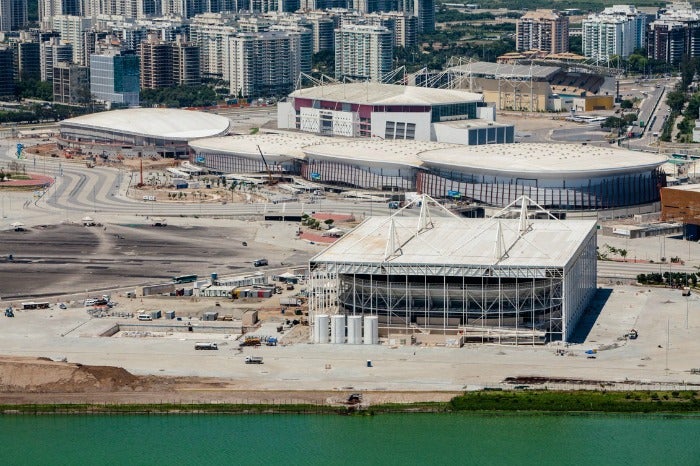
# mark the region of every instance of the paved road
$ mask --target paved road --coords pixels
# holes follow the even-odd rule
[[[666,272],[679,273],[685,272],[692,273],[698,272],[695,267],[677,264],[665,263],[642,263],[628,262],[606,261],[598,261],[598,276],[609,278],[632,279],[636,278],[640,274],[662,273]]]
[[[32,159],[19,161],[27,167],[27,171],[34,171],[55,177],[56,181],[42,196],[24,210],[60,215],[62,219],[70,216],[77,217],[96,213],[145,217],[149,216],[178,217],[184,216],[261,217],[266,214],[277,214],[300,215],[304,212],[327,211],[339,213],[352,213],[359,217],[374,214],[390,214],[386,204],[359,200],[322,199],[310,204],[301,202],[281,203],[249,203],[245,204],[193,203],[189,204],[145,201],[128,198],[127,192],[133,180],[130,172],[113,168],[99,167],[88,169],[83,165],[62,160],[49,158],[36,161]],[[10,142],[4,142],[0,147],[5,163],[14,158],[14,145]],[[414,216],[418,214],[418,208],[402,212],[407,216]]]

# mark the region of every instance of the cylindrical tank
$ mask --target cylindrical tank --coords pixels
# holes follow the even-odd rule
[[[345,344],[345,315],[333,315],[331,318],[331,343],[336,344]]]
[[[212,273],[211,274],[211,281],[212,285],[215,285],[218,279],[218,273],[214,272]]]
[[[347,344],[362,344],[362,316],[348,316],[347,321]]]
[[[311,338],[312,343],[317,343],[319,342],[318,329],[319,329],[318,324],[318,315],[317,315],[313,317],[313,321],[312,324],[313,326]]]
[[[316,323],[318,335],[318,339],[317,343],[325,344],[329,343],[329,316],[325,314],[317,315],[317,321]]]
[[[378,316],[364,316],[364,339],[363,343],[366,345],[373,345],[378,344]]]

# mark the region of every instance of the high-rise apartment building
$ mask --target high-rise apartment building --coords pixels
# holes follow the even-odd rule
[[[244,1],[234,0],[162,0],[162,15],[168,15],[179,16],[185,18],[191,18],[197,15],[205,13],[235,12],[241,9],[246,9]]]
[[[141,89],[155,89],[178,85],[196,85],[201,84],[199,56],[199,48],[187,43],[180,38],[173,42],[162,41],[152,34],[147,40],[141,43],[139,49],[140,61]]]
[[[21,40],[14,45],[15,51],[15,69],[17,73],[16,79],[23,81],[26,80],[40,80],[41,76],[40,57],[40,43],[28,40]]]
[[[426,33],[435,32],[435,5],[434,0],[414,0],[413,13],[418,18],[418,26],[419,32]],[[405,2],[399,2],[399,11],[406,11],[406,8],[401,8],[401,5]]]
[[[615,5],[604,9],[602,13],[589,15],[582,23],[582,47],[584,56],[606,61],[612,56],[628,57],[636,49],[646,47],[646,14],[639,11],[632,5]]]
[[[160,40],[154,35],[150,35],[147,40],[143,41],[139,46],[140,66],[140,85],[142,89],[156,89],[173,86],[173,56],[171,44]]]
[[[66,63],[59,63],[53,67],[53,88],[54,102],[73,105],[89,103],[90,99],[89,78],[89,71],[87,67]]]
[[[73,63],[83,65],[87,62],[83,53],[84,49],[84,32],[90,28],[92,23],[90,18],[85,18],[77,16],[60,15],[54,16],[51,20],[51,28],[59,33],[62,41],[72,44],[73,50]]]
[[[200,48],[200,63],[202,75],[204,76],[222,79],[227,79],[229,74],[228,45],[228,38],[237,34],[234,18],[227,15],[201,15],[194,19],[190,27],[190,42]]]
[[[516,49],[519,51],[538,50],[554,54],[566,52],[569,50],[569,21],[567,16],[564,16],[553,10],[539,10],[528,12],[517,21],[516,26]]]
[[[293,90],[296,80],[299,75],[300,54],[299,35],[278,31],[259,33],[241,33],[228,38],[229,54],[229,78],[231,94],[244,97],[278,95],[285,95]]]
[[[70,16],[86,16],[89,14],[84,7],[92,3],[84,0],[38,0],[38,8],[39,20],[43,22],[50,22],[53,17],[65,15]]]
[[[15,92],[15,86],[13,66],[13,50],[9,47],[0,47],[0,98],[9,98],[14,96]]]
[[[139,78],[140,74],[139,57],[134,54],[116,49],[112,49],[99,54],[93,54],[90,58],[90,88],[93,98],[100,101],[129,106],[137,106],[139,102],[140,85]]]
[[[335,31],[335,75],[336,79],[350,78],[354,80],[367,80],[377,82],[381,82],[385,74],[391,71],[392,67],[393,53],[392,45],[393,41],[392,32],[385,27],[368,25],[346,25]]]
[[[200,48],[190,43],[185,42],[180,36],[172,43],[173,69],[173,84],[178,85],[195,86],[201,84],[200,59]]]
[[[659,11],[659,18],[648,26],[647,35],[647,54],[649,58],[665,61],[672,64],[679,63],[686,56],[692,58],[700,57],[700,10],[696,10],[688,3],[675,3]]]
[[[27,15],[27,0],[0,0],[0,31],[9,31],[18,30],[26,26],[28,22]]]
[[[71,44],[60,41],[57,37],[53,37],[48,41],[42,42],[40,46],[40,61],[41,81],[53,82],[53,67],[59,63],[72,63],[73,55],[73,48]]]
[[[335,39],[334,31],[336,27],[332,17],[316,12],[305,15],[309,26],[311,27],[313,38],[313,52],[317,53],[321,51],[334,49]]]

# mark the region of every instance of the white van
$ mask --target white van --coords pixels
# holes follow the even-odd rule
[[[139,314],[136,318],[140,321],[151,321],[153,320],[151,315],[147,314]]]

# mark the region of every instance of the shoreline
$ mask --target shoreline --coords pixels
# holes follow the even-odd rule
[[[0,394],[0,415],[44,415],[48,414],[69,415],[105,414],[112,415],[213,414],[309,414],[369,416],[384,414],[441,413],[449,414],[470,413],[521,413],[544,414],[633,414],[700,415],[700,395],[695,391],[643,391],[613,392],[582,390],[571,391],[523,390],[519,391],[484,391],[466,392],[447,401],[429,401],[402,403],[355,404],[339,403],[328,404],[324,403],[221,403],[217,402],[177,403],[170,402],[156,403],[7,403]]]

